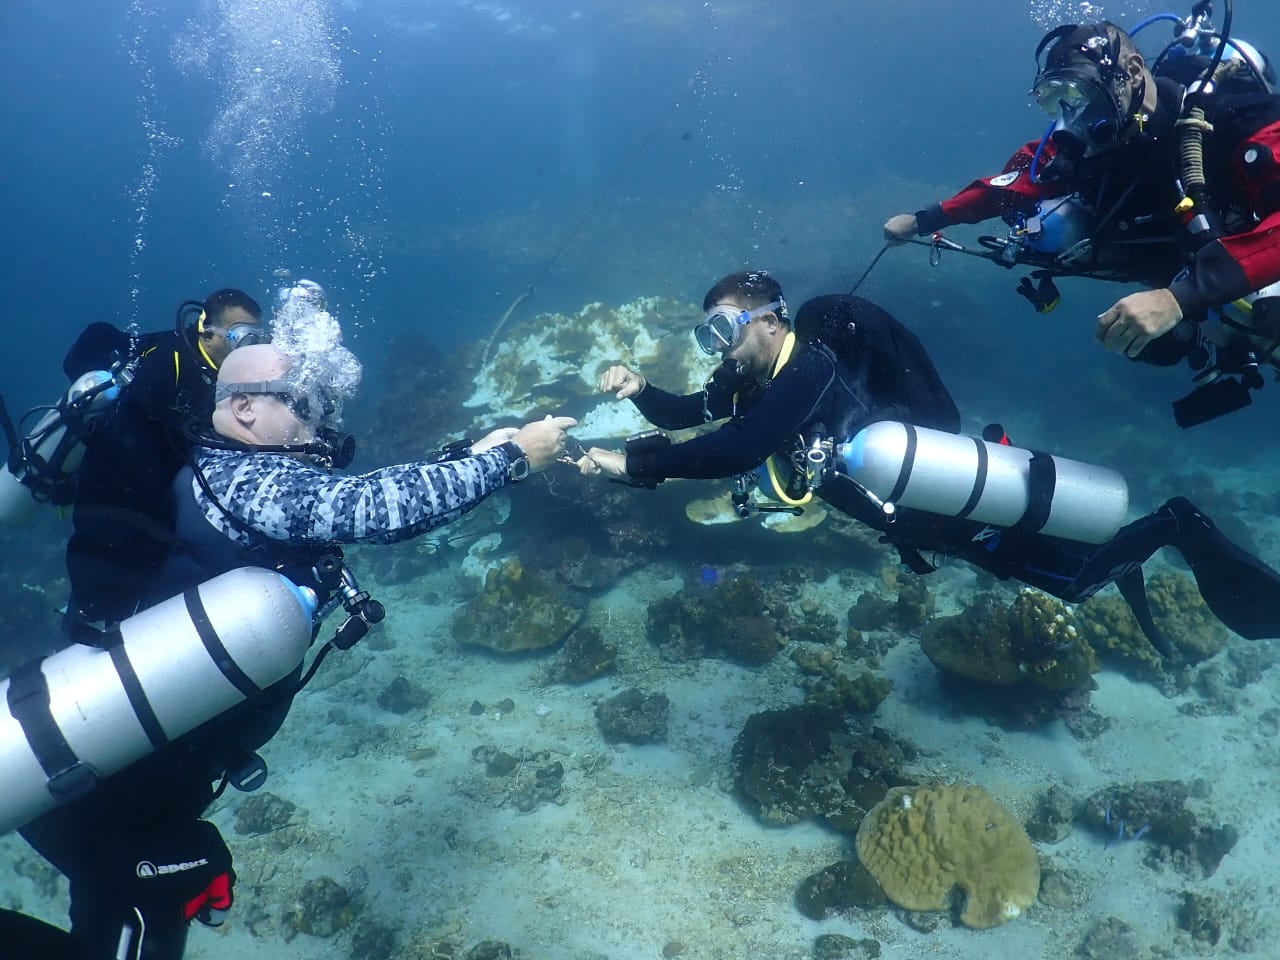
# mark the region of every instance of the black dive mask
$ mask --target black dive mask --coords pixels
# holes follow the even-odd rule
[[[1056,147],[1076,159],[1098,155],[1116,146],[1134,119],[1135,110],[1140,109],[1145,96],[1145,79],[1135,92],[1129,89],[1128,77],[1120,63],[1120,41],[1107,30],[1097,30],[1080,42],[1069,44],[1070,54],[1060,55],[1057,48],[1081,31],[1079,25],[1063,25],[1049,32],[1040,42],[1035,52],[1037,72],[1030,94],[1042,110],[1055,121],[1052,138]],[[1040,59],[1047,49],[1050,53],[1043,65]]]
[[[1056,122],[1051,138],[1055,146],[1079,157],[1093,156],[1110,150],[1117,144],[1128,119],[1112,90],[1113,85],[1106,82],[1093,71],[1085,68],[1070,68],[1045,73],[1038,77],[1031,93],[1042,110]],[[1076,146],[1068,146],[1069,141],[1075,141]]]

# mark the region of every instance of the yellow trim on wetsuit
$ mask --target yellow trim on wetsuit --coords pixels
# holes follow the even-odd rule
[[[787,495],[785,483],[780,482],[777,468],[775,464],[776,455],[771,454],[766,460],[764,465],[776,499],[789,506],[802,506],[809,503],[813,498],[813,491],[808,489],[802,498],[796,499]],[[796,344],[796,336],[793,330],[788,330],[770,375],[772,380],[790,360]]]
[[[206,351],[202,340],[198,339],[197,344],[200,353],[210,368],[216,371],[218,366]]]

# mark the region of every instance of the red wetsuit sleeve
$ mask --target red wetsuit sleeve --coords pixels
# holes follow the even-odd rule
[[[1208,308],[1225,304],[1280,280],[1280,120],[1264,127],[1251,136],[1235,154],[1233,173],[1236,187],[1261,219],[1251,230],[1226,237],[1207,245],[1196,254],[1190,270],[1168,287],[1178,301],[1184,315],[1195,320],[1202,319]]]
[[[946,218],[946,224],[930,224],[932,230],[923,230],[925,224],[921,224],[922,232],[929,232],[943,225],[961,223],[976,223],[999,216],[1013,210],[1031,214],[1040,200],[1064,194],[1064,188],[1056,183],[1037,182],[1033,184],[1029,170],[1041,141],[1032,141],[1020,148],[1008,161],[999,175],[975,180],[955,195],[939,204],[940,213]],[[1046,144],[1041,154],[1038,171],[1042,171],[1053,155],[1052,145]]]

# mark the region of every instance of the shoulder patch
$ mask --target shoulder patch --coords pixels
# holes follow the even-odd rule
[[[1013,171],[991,178],[989,182],[991,186],[1000,187],[1005,187],[1010,185],[1016,181],[1020,175],[1020,171]]]

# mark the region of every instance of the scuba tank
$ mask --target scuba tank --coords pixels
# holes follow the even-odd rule
[[[1128,490],[1124,477],[1110,469],[998,443],[892,421],[882,421],[866,427],[852,439],[834,444],[835,471],[863,487],[873,502],[892,508],[904,507],[945,516],[965,518],[998,527],[1095,544],[1109,540],[1123,525],[1128,508]]]
[[[79,644],[23,666],[0,685],[9,709],[0,713],[0,834],[16,829],[61,803],[83,795],[98,782],[288,676],[300,664],[311,640],[316,597],[273,571],[249,567],[235,569],[120,622],[118,642],[107,649]]]
[[[85,438],[95,422],[109,409],[132,378],[132,366],[117,366],[110,371],[95,370],[85,373],[73,382],[64,396],[55,405],[34,408],[22,416],[16,429],[0,402],[0,426],[4,431],[9,447],[8,459],[0,473],[0,523],[12,525],[27,519],[36,503],[49,502],[59,506],[69,505],[74,498],[74,477],[83,459]],[[34,415],[42,414],[38,422],[29,430],[24,426]]]
[[[1089,242],[1093,226],[1093,214],[1089,207],[1076,197],[1068,196],[1041,201],[1035,214],[1025,219],[1021,227],[1024,238],[1021,243],[1029,249],[1041,254],[1050,255],[1061,261],[1069,260],[1080,246]]]

